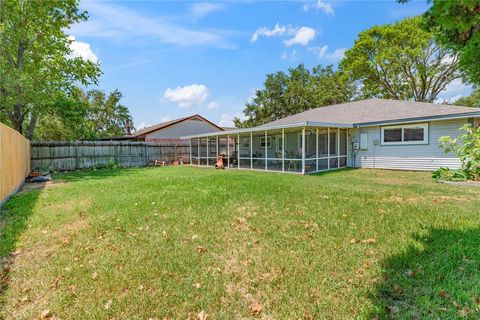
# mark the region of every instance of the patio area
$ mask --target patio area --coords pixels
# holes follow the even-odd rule
[[[190,163],[194,165],[214,167],[218,160],[222,158],[225,168],[284,172],[301,174],[318,172],[342,168],[347,166],[348,152],[348,128],[338,126],[334,127],[315,125],[308,126],[287,126],[280,128],[259,127],[226,131],[199,136],[191,136],[187,137],[190,141]]]

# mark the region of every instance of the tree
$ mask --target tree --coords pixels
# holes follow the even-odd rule
[[[87,19],[87,14],[78,10],[78,0],[61,0],[29,1],[1,0],[0,8],[0,111],[14,129],[32,139],[38,121],[41,115],[54,105],[54,101],[67,92],[77,83],[83,84],[96,83],[100,70],[98,64],[84,60],[79,57],[72,57],[70,46],[72,41],[64,31],[73,24]]]
[[[341,77],[339,73],[333,70],[331,65],[324,67],[320,66],[314,67],[311,71],[305,68],[303,64],[301,64],[295,68],[288,69],[288,73],[280,72],[267,75],[264,84],[266,88],[256,91],[255,95],[250,102],[246,104],[244,111],[246,118],[245,122],[235,117],[234,122],[237,127],[249,127],[261,125],[281,118],[307,110],[318,107],[349,101],[353,98],[356,92],[356,86],[351,82]]]
[[[432,5],[428,11],[424,15],[426,23],[424,27],[435,34],[436,38],[441,44],[459,54],[460,69],[464,72],[469,81],[476,84],[480,84],[480,44],[480,0],[430,0]],[[402,3],[408,2],[408,0],[397,0]]]
[[[472,93],[468,96],[460,98],[453,102],[454,105],[471,107],[480,108],[480,88],[475,88]]]
[[[451,50],[442,48],[434,40],[433,34],[421,29],[422,18],[416,17],[403,20],[395,24],[390,24],[375,26],[360,33],[353,47],[345,52],[345,57],[340,63],[340,69],[350,78],[360,82],[364,97],[375,97],[433,102],[439,93],[453,80],[461,77],[458,67],[458,56]]]
[[[75,89],[69,97],[65,96],[54,102],[55,106],[49,109],[50,111],[40,122],[35,136],[35,140],[92,140],[125,135],[129,134],[134,130],[132,117],[127,107],[120,103],[122,95],[117,89],[107,95],[105,92],[98,90],[92,90],[85,92],[79,89]]]

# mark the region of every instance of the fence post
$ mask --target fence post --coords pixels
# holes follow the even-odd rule
[[[75,167],[77,170],[81,169],[80,166],[79,148],[79,144],[78,140],[75,144]]]

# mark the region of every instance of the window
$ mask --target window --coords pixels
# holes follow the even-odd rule
[[[275,137],[276,145],[276,151],[278,152],[282,152],[282,135],[278,135]],[[286,140],[285,143],[285,148],[287,148],[286,144]]]
[[[271,145],[272,139],[271,141],[271,136],[267,136],[266,139],[267,137],[266,142],[267,140],[266,146],[268,149],[272,148],[272,143]],[[260,148],[265,149],[265,136],[261,136],[263,137],[260,137]]]
[[[422,124],[417,124],[397,126],[381,127],[381,145],[390,145],[413,144],[428,144],[428,123],[420,123]]]
[[[243,138],[242,139],[242,145],[241,143],[242,149],[250,149],[250,139],[249,137],[245,137]]]

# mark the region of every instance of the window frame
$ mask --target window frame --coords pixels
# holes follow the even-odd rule
[[[279,135],[275,135],[275,138],[276,152],[282,152],[282,140],[283,138],[281,134]],[[285,150],[287,147],[287,140],[285,140]]]
[[[250,137],[241,137],[242,140],[241,145],[242,149],[250,149]],[[249,145],[245,146],[245,142],[249,143],[247,144]]]
[[[381,126],[381,137],[380,142],[382,146],[397,145],[425,145],[429,144],[429,123],[416,123],[414,124],[409,124],[389,126]],[[404,129],[415,128],[419,128],[419,127],[423,129],[423,140],[419,141],[404,141],[405,137]],[[390,129],[402,129],[401,137],[402,141],[392,142],[385,142],[385,138],[384,131]]]
[[[267,137],[266,143],[266,147],[267,149],[271,149],[272,147],[272,138],[271,136],[267,136],[266,139]],[[260,139],[259,146],[261,149],[265,149],[265,140],[265,136],[261,136]],[[262,145],[263,142],[263,147]]]

